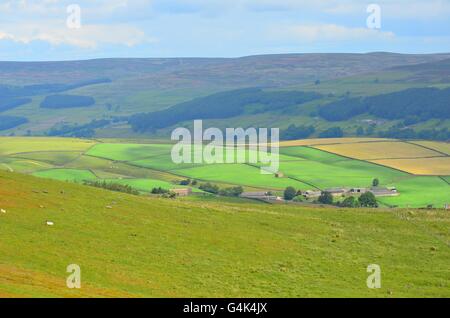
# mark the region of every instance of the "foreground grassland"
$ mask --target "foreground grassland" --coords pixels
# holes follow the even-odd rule
[[[198,198],[194,200],[168,199],[131,196],[74,184],[44,179],[8,172],[0,172],[0,207],[8,212],[0,214],[0,296],[5,297],[92,297],[339,297],[450,297],[450,215],[445,211],[391,210],[357,210],[301,208],[295,206],[221,202]],[[76,263],[82,268],[82,287],[79,291],[66,288],[66,266]],[[382,271],[382,289],[370,290],[366,286],[368,264],[380,264]],[[55,224],[51,227],[44,225],[50,220]]]
[[[394,186],[400,190],[400,196],[379,200],[383,205],[391,207],[427,207],[431,205],[441,208],[450,201],[449,184],[445,181],[450,175],[450,156],[446,154],[449,144],[434,142],[407,142],[395,140],[368,138],[316,139],[283,142],[280,151],[280,170],[284,177],[278,179],[273,175],[264,175],[260,173],[260,166],[256,164],[175,164],[171,158],[172,145],[168,144],[163,141],[113,140],[88,140],[53,138],[0,138],[0,170],[26,173],[45,178],[82,183],[86,180],[97,180],[130,185],[143,192],[149,192],[156,187],[162,187],[168,189],[181,188],[180,181],[189,178],[204,182],[212,182],[224,187],[239,185],[250,191],[269,190],[280,194],[286,187],[291,186],[299,190],[326,189],[336,187],[369,187],[375,178],[379,179],[381,186]]]

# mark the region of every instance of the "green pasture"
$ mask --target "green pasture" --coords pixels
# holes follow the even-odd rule
[[[37,137],[0,137],[0,156],[22,153],[53,151],[85,151],[96,144],[91,140],[86,140],[70,138],[43,137],[45,138]]]
[[[62,152],[55,151],[53,152],[41,152],[23,153],[15,155],[11,155],[11,157],[21,159],[31,160],[35,160],[57,166],[61,166],[66,165],[72,161],[76,160],[83,153],[79,152],[61,151]]]
[[[32,174],[38,177],[58,180],[63,181],[81,182],[90,180],[94,180],[98,178],[89,170],[71,169],[52,169],[48,170],[39,171]]]
[[[171,147],[173,146],[166,144],[116,144],[107,143],[103,144],[98,144],[85,153],[88,155],[108,159],[116,161],[134,161],[146,158],[160,155],[170,153]]]
[[[379,201],[385,204],[393,206],[393,205],[402,207],[423,208],[429,205],[439,208],[443,208],[445,204],[450,204],[450,185],[438,177],[430,177],[420,176],[418,177],[413,177],[396,182],[394,185],[401,194],[397,197],[392,197],[380,198]]]
[[[272,174],[262,174],[260,168],[244,164],[213,164],[199,167],[176,170],[174,173],[199,180],[214,182],[221,182],[246,186],[280,190],[292,185],[297,189],[310,189],[311,186],[289,178],[277,178]]]

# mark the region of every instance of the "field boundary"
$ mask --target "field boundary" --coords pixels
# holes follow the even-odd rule
[[[425,149],[433,151],[437,153],[439,153],[446,157],[450,157],[450,155],[446,153],[444,153],[436,149],[431,148],[420,144],[414,143],[413,141],[409,141],[405,140],[404,142],[410,144],[421,147]]]
[[[418,176],[406,171],[405,171],[395,168],[387,166],[373,162],[368,161],[360,159],[348,157],[349,156],[345,156],[328,151],[327,150],[319,149],[312,147],[311,148],[318,150],[323,151],[327,153],[339,156],[352,160],[363,162],[365,163],[377,165],[377,166],[382,167],[396,171],[411,175],[412,176]]]

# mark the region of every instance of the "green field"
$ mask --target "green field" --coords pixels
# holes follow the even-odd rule
[[[375,210],[341,210],[299,207],[288,205],[267,205],[199,199],[175,200],[132,196],[79,185],[38,178],[7,172],[0,172],[0,206],[7,214],[0,214],[1,239],[0,246],[0,297],[273,297],[450,297],[449,236],[450,216],[445,211]],[[66,288],[66,266],[77,263],[82,269],[82,288],[78,290]],[[382,272],[382,288],[374,291],[366,287],[368,264],[380,264]],[[49,220],[55,223],[52,227],[44,225]]]
[[[43,170],[32,174],[35,176],[63,181],[81,182],[85,181],[94,180],[98,178],[92,172],[88,170],[68,169],[53,169],[49,170]]]
[[[212,182],[224,187],[239,185],[244,187],[246,191],[272,190],[280,193],[289,185],[299,190],[325,189],[337,187],[369,187],[375,178],[379,179],[381,186],[397,186],[401,196],[380,199],[381,203],[387,206],[410,207],[426,207],[430,205],[441,207],[450,201],[449,186],[444,180],[448,180],[449,176],[436,177],[418,176],[365,161],[345,157],[307,146],[288,146],[280,148],[280,171],[284,176],[278,179],[273,175],[262,175],[258,164],[196,164],[192,163],[176,164],[171,159],[172,145],[163,141],[140,143],[121,140],[94,141],[73,139],[29,138],[17,138],[18,142],[14,144],[14,138],[1,138],[0,143],[0,170],[12,171],[32,174],[43,177],[66,181],[78,181],[98,179],[118,183],[127,184],[141,191],[150,192],[154,186],[172,189],[179,186],[180,181],[187,178],[198,180],[200,184],[204,182]],[[411,145],[396,140],[399,148]],[[348,140],[343,138],[342,143],[355,143],[358,139]],[[334,145],[340,140],[330,140]],[[444,147],[436,142],[433,146]],[[382,144],[380,139],[375,145]],[[192,189],[197,192],[197,186]],[[247,158],[250,152],[246,151]]]
[[[446,204],[450,203],[450,185],[438,177],[414,177],[396,182],[395,185],[400,193],[399,197],[385,198],[380,199],[381,202],[386,204],[407,207],[414,207],[412,208],[424,207],[430,205],[441,208]]]

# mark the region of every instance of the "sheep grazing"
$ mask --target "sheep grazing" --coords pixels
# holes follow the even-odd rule
[[[6,214],[7,211],[3,209],[0,209],[0,212],[4,214]]]
[[[54,224],[54,222],[48,221],[46,223],[47,226],[53,226]]]

